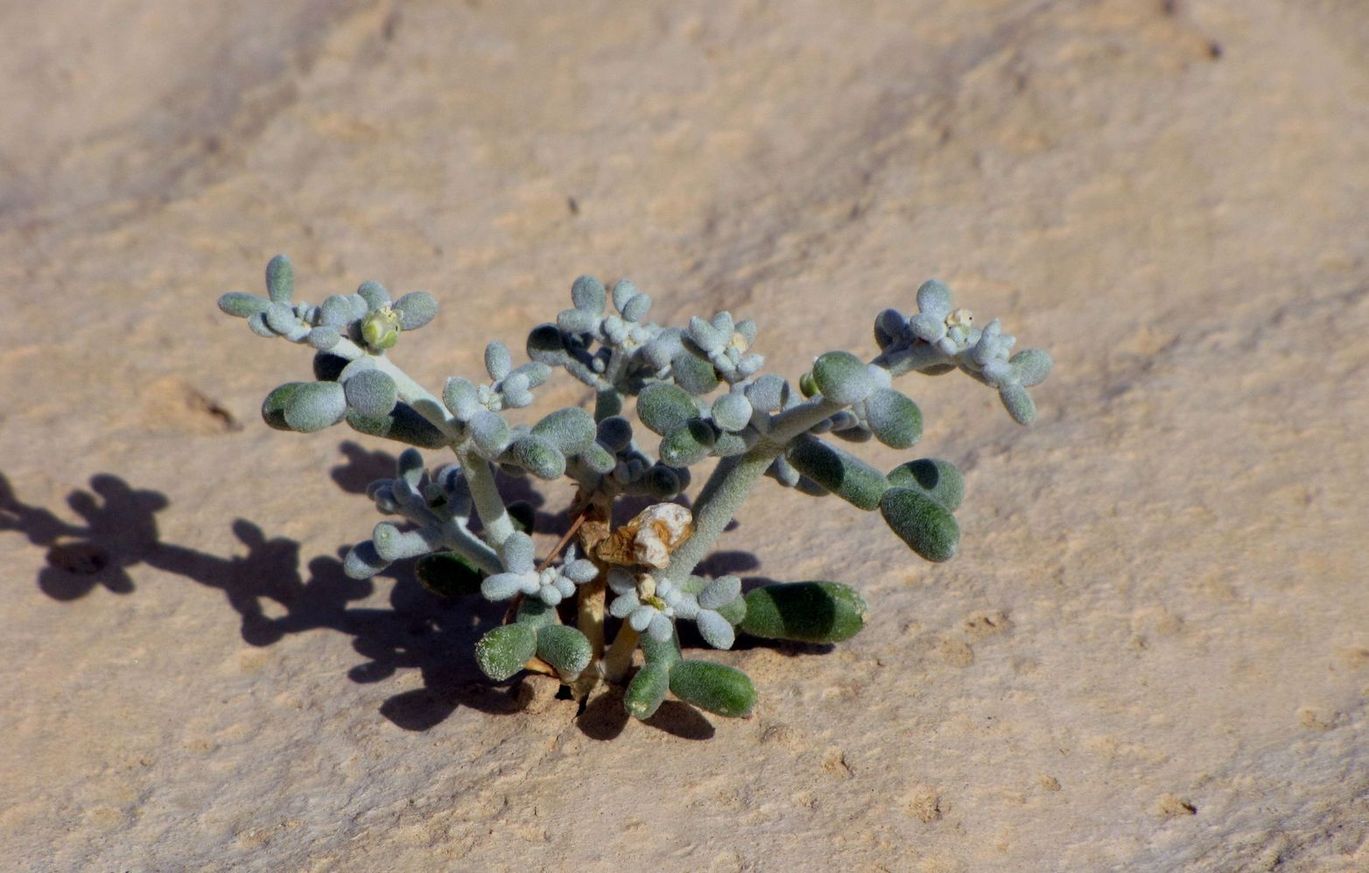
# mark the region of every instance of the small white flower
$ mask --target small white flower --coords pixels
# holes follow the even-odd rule
[[[575,588],[592,580],[598,575],[598,569],[592,561],[577,558],[574,545],[570,547],[560,565],[536,571],[530,537],[517,531],[505,544],[504,548],[507,571],[489,576],[482,582],[481,590],[486,599],[496,601],[508,599],[518,594],[537,597],[548,605],[554,606],[574,594]]]

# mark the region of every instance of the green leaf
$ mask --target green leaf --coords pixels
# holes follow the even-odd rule
[[[999,396],[1004,406],[1015,421],[1022,425],[1030,424],[1036,416],[1036,408],[1033,400],[1025,387],[1020,384],[1004,384],[999,387]]]
[[[711,406],[711,416],[713,420],[721,429],[732,432],[739,431],[746,427],[750,422],[753,410],[750,402],[743,393],[730,393],[718,397]]]
[[[961,505],[964,494],[964,479],[960,471],[952,464],[945,460],[925,458],[907,462],[897,467],[888,474],[890,485],[921,490],[953,512]]]
[[[665,382],[657,382],[646,387],[638,396],[636,409],[638,418],[645,427],[660,435],[665,436],[683,427],[698,416],[698,409],[691,395],[679,386]]]
[[[922,435],[922,415],[916,403],[895,389],[880,386],[866,398],[867,419],[871,430],[877,439],[886,445],[896,449],[906,449],[917,443]]]
[[[854,589],[841,583],[825,581],[775,583],[753,590],[745,596],[746,610],[738,629],[757,637],[814,643],[832,643],[849,639],[862,629],[868,608],[865,602]]]
[[[287,404],[299,388],[310,383],[292,382],[279,386],[271,391],[263,401],[261,412],[264,421],[271,427],[278,430],[294,430],[286,421],[284,411]]]
[[[502,462],[511,463],[545,480],[555,479],[564,474],[566,467],[566,457],[554,446],[544,438],[532,434],[516,439],[501,458]]]
[[[555,668],[563,681],[573,681],[588,665],[592,656],[591,646],[585,635],[574,627],[562,624],[549,624],[540,628],[537,633],[537,655]]]
[[[605,288],[600,280],[592,276],[585,275],[577,278],[572,285],[571,294],[572,301],[575,308],[596,315],[603,313],[607,297]]]
[[[394,303],[393,308],[399,318],[400,329],[406,331],[418,329],[431,321],[436,315],[438,311],[438,304],[431,294],[422,291],[405,294]]]
[[[289,304],[294,291],[294,277],[292,264],[286,255],[281,254],[272,258],[266,267],[266,285],[271,302]]]
[[[818,391],[827,399],[840,404],[849,404],[857,402],[868,396],[875,386],[866,364],[854,355],[844,351],[832,351],[819,356],[812,368],[813,381]]]
[[[749,715],[754,707],[756,694],[753,684],[746,674],[729,666],[701,660],[681,660],[670,669],[669,688],[676,697],[701,709],[727,717],[744,717]]]
[[[567,360],[567,354],[565,350],[561,332],[556,324],[544,323],[534,328],[529,334],[526,346],[526,353],[531,360],[558,367]]]
[[[841,497],[861,509],[874,510],[888,486],[887,478],[878,469],[838,448],[811,436],[803,435],[796,439],[788,451],[787,458],[793,467],[829,491]]]
[[[316,380],[321,381],[337,381],[343,370],[351,363],[348,359],[336,354],[320,351],[314,355],[312,363],[313,372]]]
[[[635,718],[643,720],[650,718],[658,709],[669,691],[671,670],[669,666],[661,663],[648,663],[639,670],[628,685],[624,697],[624,706],[628,713]]]
[[[709,361],[700,358],[688,351],[682,351],[671,360],[671,371],[676,384],[692,395],[703,395],[716,388],[719,382],[715,368]]]
[[[944,283],[938,280],[932,279],[923,283],[916,292],[916,299],[920,312],[939,318],[944,318],[950,314],[952,306],[952,296],[950,288]]]
[[[237,317],[246,318],[259,313],[264,313],[269,306],[269,301],[258,296],[240,292],[228,292],[221,296],[217,302],[218,307],[225,313]]]
[[[1026,349],[1012,356],[1009,362],[1022,385],[1029,387],[1038,384],[1046,379],[1053,366],[1053,362],[1049,354],[1044,349]]]
[[[300,432],[314,432],[322,430],[340,421],[348,410],[343,386],[335,382],[302,383],[291,395],[284,408],[284,420],[290,429]]]
[[[392,377],[380,370],[368,369],[357,373],[349,378],[344,385],[348,406],[361,415],[376,417],[387,415],[393,408],[398,398],[397,386]]]
[[[694,419],[668,435],[661,443],[659,452],[661,461],[670,466],[689,466],[702,460],[708,456],[714,445],[715,435],[711,427],[706,423],[698,419]]]
[[[415,574],[425,589],[441,597],[452,598],[479,593],[481,580],[486,576],[470,560],[456,552],[447,551],[430,554],[419,559],[415,565]]]
[[[346,416],[346,423],[360,433],[394,440],[423,448],[440,448],[449,445],[448,437],[409,405],[401,402],[396,404],[388,415],[371,417],[350,410]]]
[[[929,561],[940,562],[948,560],[955,555],[958,547],[959,529],[955,518],[945,506],[919,489],[892,486],[880,500],[880,509],[888,525],[918,554]]]
[[[594,419],[587,411],[578,407],[567,407],[555,411],[544,417],[533,426],[531,432],[545,439],[557,448],[565,455],[574,455],[582,452],[594,443],[597,431]]]
[[[515,623],[495,628],[483,636],[476,645],[475,655],[478,666],[493,681],[503,681],[518,673],[536,653],[538,632],[531,624]]]

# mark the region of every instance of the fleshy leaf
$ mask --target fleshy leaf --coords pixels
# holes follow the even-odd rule
[[[347,407],[343,386],[335,382],[302,383],[292,394],[284,407],[284,420],[290,429],[301,432],[314,432],[325,429],[341,420],[346,413]]]
[[[920,556],[930,561],[943,562],[955,556],[958,547],[959,529],[955,518],[945,506],[918,488],[893,487],[887,490],[880,501],[880,509],[888,525]]]
[[[866,400],[867,419],[871,430],[882,443],[896,449],[906,449],[917,443],[922,434],[922,418],[920,410],[914,401],[892,388],[876,388]]]
[[[386,415],[392,410],[398,398],[397,388],[393,379],[387,373],[374,369],[369,369],[356,374],[347,380],[344,387],[348,406],[361,415],[375,417]]]
[[[756,637],[814,643],[832,643],[849,639],[862,629],[868,608],[865,602],[854,589],[841,583],[821,581],[770,584],[753,590],[745,596],[746,613],[739,625],[740,630]]]
[[[815,387],[827,399],[839,404],[851,404],[864,399],[875,386],[865,363],[851,353],[843,351],[831,351],[818,357],[811,370]]]
[[[438,552],[421,557],[415,564],[415,574],[425,589],[441,597],[450,598],[478,593],[485,575],[466,558],[455,552]]]
[[[564,681],[573,680],[587,667],[591,659],[592,651],[589,641],[582,632],[573,627],[561,624],[548,624],[538,629],[536,654],[556,669]]]
[[[953,512],[960,506],[964,495],[964,479],[960,471],[948,461],[937,459],[917,459],[898,466],[888,474],[888,481],[895,486],[919,489]]]
[[[671,667],[669,681],[670,691],[683,701],[710,712],[727,717],[744,717],[749,715],[754,708],[756,693],[751,680],[741,671],[725,665],[699,660],[682,660]]]
[[[538,632],[528,624],[514,623],[495,628],[483,636],[476,646],[475,653],[477,664],[486,675],[495,681],[503,681],[518,673],[536,653]]]
[[[664,436],[678,430],[697,417],[698,410],[690,394],[678,386],[663,381],[647,386],[640,394],[637,401],[637,416],[644,426],[658,434]]]
[[[838,448],[813,437],[804,435],[796,439],[789,449],[787,459],[794,468],[826,489],[864,510],[874,510],[888,486],[887,478],[878,469]]]

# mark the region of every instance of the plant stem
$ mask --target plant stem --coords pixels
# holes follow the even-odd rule
[[[504,567],[497,553],[462,525],[453,522],[444,528],[442,546],[448,549],[459,553],[474,562],[479,569],[489,574],[496,574],[503,571]]]
[[[617,636],[602,660],[601,671],[605,680],[612,683],[619,683],[626,675],[631,666],[639,635],[631,626],[624,622]]]
[[[538,572],[546,569],[563,550],[586,520],[590,511],[587,507],[576,517],[567,531],[553,548],[546,556],[537,568]]]
[[[472,450],[454,449],[465,474],[477,513],[484,527],[485,538],[494,549],[499,549],[514,531],[513,523],[507,512],[503,499],[496,486],[494,472],[488,461],[478,455]]]
[[[399,398],[445,434],[455,444],[464,438],[460,425],[451,418],[440,401],[406,373],[384,354],[373,355],[349,339],[343,337],[328,353],[350,361],[369,356],[375,368],[389,375],[395,383]]]
[[[712,549],[721,533],[731,521],[754,485],[777,457],[784,452],[790,440],[843,408],[842,404],[819,398],[773,416],[770,431],[748,452],[740,456],[723,459],[706,482],[694,504],[694,534],[672,556],[664,577],[676,584],[683,584],[695,567]]]

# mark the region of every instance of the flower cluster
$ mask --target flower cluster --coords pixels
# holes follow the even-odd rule
[[[892,309],[885,310],[876,319],[875,336],[882,352],[876,363],[896,376],[912,369],[935,375],[957,367],[985,384],[997,389],[1004,406],[1019,424],[1028,424],[1035,418],[1035,403],[1026,389],[1045,380],[1052,366],[1050,355],[1041,349],[1027,349],[1009,357],[1016,341],[1014,336],[1003,333],[1001,322],[995,318],[982,329],[974,327],[973,313],[966,309],[953,307],[951,291],[944,283],[932,279],[919,287],[916,297],[918,312],[909,318]]]
[[[481,585],[481,593],[490,601],[506,600],[519,594],[538,598],[549,606],[554,606],[574,594],[576,586],[592,581],[599,573],[593,561],[577,558],[575,546],[570,546],[560,564],[537,570],[532,540],[526,533],[516,532],[503,545],[503,561],[507,571],[488,576]]]
[[[635,574],[625,568],[615,567],[608,573],[608,587],[616,596],[609,605],[610,614],[623,619],[636,631],[647,633],[659,642],[670,639],[674,631],[673,622],[677,619],[694,621],[705,640],[714,648],[729,649],[735,640],[735,631],[732,623],[719,611],[741,598],[741,579],[735,576],[723,576],[709,582],[697,594],[665,579],[658,579],[650,573]]]

